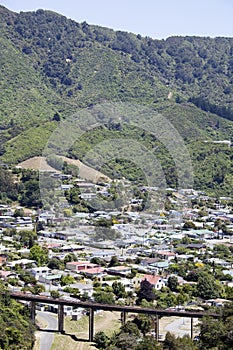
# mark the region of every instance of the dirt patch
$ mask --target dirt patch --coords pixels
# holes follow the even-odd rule
[[[18,164],[17,167],[19,167],[25,169],[30,169],[44,171],[58,172],[57,170],[49,165],[44,157],[32,157]]]
[[[79,169],[81,179],[82,178],[95,182],[97,182],[102,179],[104,181],[105,181],[109,182],[110,180],[111,179],[102,173],[86,165],[79,160],[72,159],[65,157],[60,157],[69,164],[71,164],[76,165]]]
[[[70,164],[76,165],[79,169],[79,173],[80,177],[87,180],[92,181],[95,183],[101,180],[105,182],[107,182],[111,181],[111,179],[102,173],[86,165],[79,160],[71,159],[67,157],[61,157],[64,161]],[[56,172],[60,172],[54,168],[49,165],[44,157],[38,157],[33,157],[22,162],[16,166],[25,169],[30,169],[42,171]]]

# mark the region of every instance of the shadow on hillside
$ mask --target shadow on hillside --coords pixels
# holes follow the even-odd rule
[[[61,333],[63,335],[69,336],[72,340],[82,342],[89,342],[89,340],[87,339],[82,338],[78,338],[75,334],[66,333],[65,331],[63,332],[62,333],[57,330],[49,329],[38,328],[38,331],[49,333]]]

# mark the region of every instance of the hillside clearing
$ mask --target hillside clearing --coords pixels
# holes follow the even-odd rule
[[[79,160],[77,160],[62,156],[63,161],[76,166],[79,168],[79,176],[84,179],[91,181],[95,183],[101,180],[107,182],[111,181],[111,179],[102,173],[86,165]],[[56,172],[60,172],[59,171],[49,165],[44,157],[38,157],[33,157],[26,160],[18,164],[17,167],[25,169],[30,169],[42,171]]]

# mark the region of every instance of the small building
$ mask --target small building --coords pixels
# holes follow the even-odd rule
[[[24,259],[18,259],[20,260],[16,260],[11,262],[9,262],[5,265],[11,269],[11,270],[14,269],[16,265],[18,265],[24,268],[28,267],[29,266],[34,266],[32,265],[36,266],[36,262],[34,260]]]
[[[72,240],[76,238],[76,233],[74,232],[68,231],[65,231],[61,232],[55,232],[55,237],[56,239],[65,240]]]
[[[175,258],[176,254],[174,252],[168,251],[158,251],[157,255],[162,259],[164,259],[169,261]]]
[[[212,299],[206,300],[206,303],[212,306],[216,307],[220,307],[227,303],[229,303],[232,301],[225,299],[218,298],[216,299]]]
[[[105,269],[99,266],[97,267],[91,268],[80,270],[80,274],[81,273],[90,278],[97,277],[102,277],[104,275]]]
[[[115,267],[110,267],[106,269],[106,272],[111,275],[125,276],[131,273],[131,267],[125,266],[113,266]]]
[[[142,280],[143,282],[143,280],[147,280],[156,290],[159,290],[163,288],[164,286],[165,288],[165,282],[161,276],[151,275],[146,274]]]
[[[143,259],[140,264],[142,266],[146,267],[152,265],[160,260],[157,258],[145,258],[147,259]]]
[[[59,282],[62,276],[61,274],[42,274],[44,275],[39,275],[38,281],[42,283],[49,284],[49,285],[52,284]]]
[[[73,271],[80,272],[78,271],[94,268],[99,266],[96,264],[91,263],[88,261],[74,261],[72,262],[67,262],[66,265],[66,269]]]
[[[50,269],[48,267],[44,266],[42,267],[37,267],[30,269],[30,271],[31,275],[33,275],[38,281],[40,277],[43,276],[48,275],[50,271]]]
[[[8,278],[12,278],[16,277],[16,274],[14,272],[10,271],[0,270],[0,278],[4,280],[6,280]]]

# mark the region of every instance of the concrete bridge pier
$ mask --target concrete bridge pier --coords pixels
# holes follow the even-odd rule
[[[36,302],[32,301],[30,303],[30,313],[31,319],[33,324],[35,324],[36,310]]]
[[[126,321],[126,315],[127,313],[123,311],[121,313],[121,319],[122,325],[125,325]]]
[[[94,310],[95,309],[91,308],[89,310],[89,341],[92,342],[93,342],[94,338]]]
[[[159,317],[157,313],[156,316],[156,320],[155,327],[156,341],[159,341]]]
[[[64,304],[63,306],[62,304],[58,306],[58,330],[60,333],[64,333]]]
[[[191,318],[191,338],[193,341],[193,318]]]

